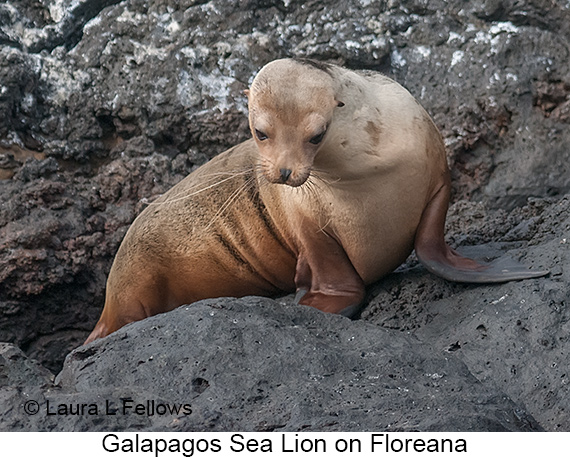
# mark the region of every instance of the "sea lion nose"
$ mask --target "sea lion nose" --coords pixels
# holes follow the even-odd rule
[[[287,168],[282,168],[278,171],[280,171],[281,181],[284,183],[286,183],[292,173],[292,170]]]

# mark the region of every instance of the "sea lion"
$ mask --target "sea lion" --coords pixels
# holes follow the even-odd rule
[[[378,73],[352,71],[336,66],[307,60],[285,59],[269,63],[258,73],[248,91],[249,121],[253,138],[217,156],[191,174],[145,209],[133,223],[121,244],[109,274],[105,305],[100,320],[86,342],[108,335],[124,325],[202,299],[222,296],[271,295],[296,290],[298,303],[333,313],[354,314],[364,299],[365,286],[376,281],[399,266],[415,248],[419,260],[429,271],[455,282],[498,282],[543,276],[548,271],[531,271],[522,265],[482,264],[459,255],[444,242],[444,224],[450,196],[450,178],[442,136],[429,116],[408,91],[394,81]]]

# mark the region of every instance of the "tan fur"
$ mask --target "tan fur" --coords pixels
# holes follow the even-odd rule
[[[378,74],[364,76],[339,67],[331,66],[329,75],[320,70],[288,60],[271,62],[257,77],[269,82],[258,89],[254,80],[250,93],[250,106],[255,107],[250,114],[252,129],[256,128],[256,117],[261,114],[275,122],[273,129],[280,133],[296,127],[281,120],[283,111],[289,113],[294,110],[299,121],[296,131],[304,132],[304,118],[316,114],[330,124],[326,135],[317,152],[306,152],[308,134],[279,135],[273,140],[257,141],[262,160],[274,164],[274,171],[263,169],[266,175],[275,176],[284,163],[279,161],[283,156],[287,166],[302,175],[305,168],[321,171],[326,183],[319,186],[319,191],[314,193],[300,192],[288,186],[273,186],[264,200],[277,200],[295,217],[272,214],[282,225],[294,220],[290,232],[302,217],[339,241],[360,276],[367,284],[375,281],[401,264],[413,249],[415,232],[426,204],[445,182],[447,171],[445,151],[441,136],[424,110],[405,89],[390,79]],[[292,80],[305,89],[313,87],[308,78],[313,78],[317,87],[323,83],[327,90],[318,91],[319,104],[314,102],[314,88],[286,101],[292,105],[269,105],[275,94],[264,91],[264,87],[288,88],[283,79]],[[280,101],[284,94],[276,96]],[[339,101],[345,106],[337,107]]]
[[[106,304],[102,316],[88,341],[109,334],[125,324],[205,298],[224,296],[267,295],[298,290],[299,302],[330,312],[346,313],[363,301],[364,286],[379,279],[402,263],[414,247],[429,268],[454,275],[457,269],[478,271],[483,267],[449,249],[442,238],[450,187],[444,147],[441,136],[426,112],[402,86],[377,73],[357,73],[336,66],[286,59],[270,63],[259,72],[248,91],[252,139],[225,152],[191,174],[141,213],[129,230],[117,254],[108,279]]]

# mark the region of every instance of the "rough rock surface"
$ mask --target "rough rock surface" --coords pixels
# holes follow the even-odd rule
[[[436,354],[413,337],[392,332],[364,322],[354,322],[309,308],[279,304],[269,298],[209,300],[178,309],[168,315],[162,315],[128,326],[104,340],[77,350],[69,356],[54,388],[41,392],[27,385],[9,397],[9,408],[16,412],[0,420],[0,429],[65,430],[166,430],[206,431],[229,430],[262,431],[335,431],[391,430],[398,431],[487,430],[491,431],[536,430],[540,427],[524,410],[499,391],[487,388],[477,381],[461,361],[452,355]],[[54,414],[62,408],[74,408],[79,404],[96,405],[96,409],[81,415]],[[39,402],[40,412],[32,416],[26,415],[20,406],[30,400]],[[158,414],[166,406],[190,405],[185,412]],[[136,414],[135,405],[143,405],[147,414]]]
[[[507,396],[519,407],[523,404],[545,430],[570,430],[568,384],[568,265],[570,160],[570,5],[562,0],[393,1],[355,0],[316,1],[278,0],[227,2],[220,0],[10,0],[0,4],[0,340],[20,346],[31,359],[12,353],[1,368],[2,398],[19,390],[35,359],[57,374],[67,353],[82,343],[101,311],[106,276],[114,254],[128,226],[146,204],[212,156],[248,137],[244,90],[257,70],[269,60],[292,55],[331,61],[357,69],[381,70],[407,87],[432,114],[447,143],[454,181],[454,202],[448,220],[448,239],[455,246],[483,245],[476,253],[489,256],[508,250],[526,262],[553,271],[548,278],[490,287],[453,285],[428,274],[411,257],[401,270],[370,289],[370,303],[360,319],[389,330],[396,339],[405,331],[432,347],[434,361],[449,353],[463,362],[473,376],[467,376],[456,360],[454,382],[471,382],[482,399],[490,392]],[[57,391],[39,367],[35,392]],[[487,418],[494,407],[507,412],[509,402],[496,402],[482,414]],[[417,418],[418,427],[437,428],[427,417]],[[126,340],[114,340],[117,350]]]

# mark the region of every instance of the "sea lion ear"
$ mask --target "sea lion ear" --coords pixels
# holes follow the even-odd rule
[[[337,107],[342,107],[346,105],[341,101],[335,100],[336,104],[337,102]]]
[[[250,91],[249,89],[245,89],[244,92],[244,93],[248,98],[249,100]]]

